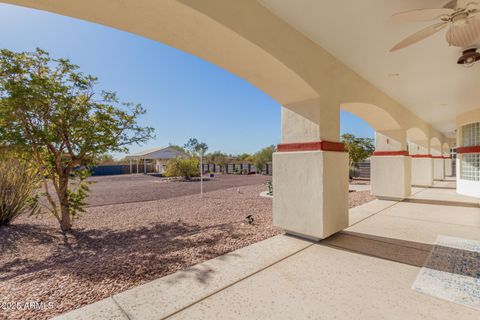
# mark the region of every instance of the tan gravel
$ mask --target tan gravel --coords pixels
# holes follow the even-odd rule
[[[349,208],[352,208],[368,202],[372,201],[376,198],[370,194],[370,191],[362,191],[358,192],[350,192],[349,195]]]
[[[86,305],[141,284],[259,241],[280,233],[272,224],[272,208],[271,199],[260,197],[259,193],[266,189],[265,185],[252,185],[232,188],[208,192],[201,199],[199,195],[190,195],[154,201],[111,205],[90,208],[74,223],[74,231],[65,237],[59,232],[55,221],[49,217],[34,218],[24,216],[15,221],[13,225],[0,229],[0,303],[18,302],[23,303],[31,301],[47,304],[40,310],[0,310],[0,319],[44,319]],[[351,207],[370,200],[367,192],[354,192],[349,195]],[[252,213],[256,219],[253,225],[244,224],[243,218]]]

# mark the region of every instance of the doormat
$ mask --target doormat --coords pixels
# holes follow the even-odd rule
[[[413,285],[412,289],[422,293],[480,310],[480,241],[469,240],[465,239],[447,236],[438,236],[426,264],[422,268]]]

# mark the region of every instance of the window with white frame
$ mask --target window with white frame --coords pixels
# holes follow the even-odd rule
[[[461,179],[473,181],[480,181],[480,153],[467,153],[462,155],[461,160]],[[472,123],[462,127],[462,146],[480,146],[480,123]]]

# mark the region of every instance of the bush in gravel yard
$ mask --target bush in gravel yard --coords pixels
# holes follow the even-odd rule
[[[253,155],[254,163],[258,171],[261,172],[267,163],[272,161],[272,156],[275,151],[276,151],[276,147],[272,144],[271,146],[264,148],[257,152]]]
[[[39,178],[35,171],[27,164],[13,159],[2,159],[0,162],[0,226],[9,224],[22,213],[28,213],[33,214],[37,212],[39,208],[36,192],[38,185]]]
[[[345,149],[349,155],[349,168],[351,169],[350,173],[350,177],[354,177],[353,176],[352,170],[355,170],[354,164],[364,160],[372,155],[375,149],[374,139],[370,138],[361,138],[354,136],[356,135],[346,133],[341,136],[341,141],[344,145]]]
[[[191,177],[196,177],[200,175],[199,164],[199,160],[193,157],[191,158],[178,158],[172,159],[168,161],[165,173],[166,177],[183,177],[187,180],[191,180]]]
[[[25,155],[25,159],[33,163],[43,179],[45,205],[59,222],[61,230],[65,232],[71,230],[73,219],[83,212],[88,194],[87,178],[89,173],[87,168],[95,164],[99,156],[113,152],[126,152],[129,145],[143,143],[153,137],[153,128],[143,127],[138,124],[138,118],[146,112],[142,105],[126,102],[121,102],[114,92],[100,92],[97,88],[98,81],[96,77],[82,73],[77,66],[64,59],[54,59],[46,52],[40,49],[33,52],[13,52],[6,49],[0,49],[0,142],[13,148]]]

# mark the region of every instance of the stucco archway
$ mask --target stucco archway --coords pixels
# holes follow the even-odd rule
[[[437,156],[442,155],[442,145],[440,141],[437,137],[434,137],[430,139],[430,147],[432,155]]]
[[[355,103],[344,103],[340,105],[341,109],[355,115],[366,122],[376,131],[400,130],[401,126],[398,120],[393,116],[385,110],[375,105],[367,103],[353,102]]]
[[[408,150],[410,155],[430,155],[429,144],[430,142],[426,133],[422,129],[415,127],[408,129],[406,133],[407,140],[408,144]]]
[[[338,106],[345,102],[363,102],[373,105],[389,114],[403,127],[417,123],[428,126],[412,112],[371,84],[338,60],[332,55],[281,19],[257,1],[231,1],[213,0],[209,1],[181,0],[160,1],[152,0],[119,1],[115,0],[71,0],[67,1],[47,0],[1,0],[4,2],[39,9],[104,25],[129,32],[161,42],[204,59],[248,81],[287,108],[296,104],[317,99],[320,106],[329,109],[322,117],[334,117],[327,122],[338,121]],[[316,116],[308,120],[315,122],[322,122]],[[326,138],[336,138],[333,134],[328,133]]]
[[[407,140],[411,142],[427,142],[427,144],[429,139],[428,139],[427,135],[422,129],[414,127],[415,128],[409,128],[407,131]]]
[[[444,142],[442,146],[442,151],[443,155],[449,155],[450,153],[450,146],[448,142]]]
[[[293,70],[263,49],[222,24],[194,9],[185,1],[152,1],[148,0],[124,1],[58,1],[44,0],[38,1],[21,0],[5,2],[44,10],[108,26],[133,33],[165,44],[204,59],[244,79],[273,98],[282,105],[318,97],[317,92]]]

